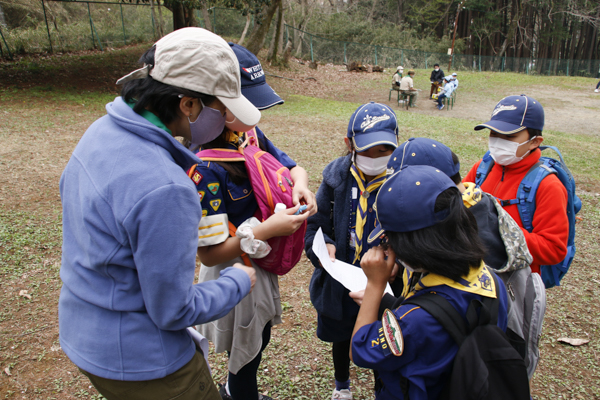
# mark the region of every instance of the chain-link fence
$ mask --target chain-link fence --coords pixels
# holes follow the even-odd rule
[[[162,19],[156,6],[153,14],[150,5],[142,3],[137,4],[94,1],[60,0],[46,0],[41,2],[46,23],[33,28],[13,29],[0,28],[0,51],[11,51],[19,53],[32,53],[46,51],[68,51],[95,48],[116,47],[124,44],[155,40],[158,36],[157,24],[161,23],[165,34],[172,30],[172,12],[161,6]],[[284,42],[292,41],[292,56],[322,63],[344,64],[355,61],[389,68],[401,65],[406,68],[429,69],[436,63],[445,66],[451,62],[452,70],[515,72],[530,74],[596,77],[600,75],[600,60],[564,60],[504,57],[435,53],[422,51],[332,40],[285,25]],[[208,15],[214,31],[221,36],[228,38],[240,37],[247,23],[249,32],[254,24],[253,15],[245,16],[239,10],[214,7],[208,10]],[[207,27],[201,13],[196,11],[196,20],[200,26]],[[265,43],[269,43],[276,22],[274,18]],[[60,9],[55,4],[60,4]]]
[[[543,75],[557,75],[594,77],[600,75],[600,60],[564,60],[466,55],[456,54],[452,56],[442,53],[434,53],[421,51],[332,40],[285,25],[285,41],[291,40],[293,45],[293,53],[296,57],[324,63],[344,64],[356,61],[365,64],[372,64],[388,68],[401,65],[405,68],[430,69],[436,62],[445,67],[451,62],[452,70],[514,72]]]
[[[1,41],[0,48],[5,47],[2,51],[3,55],[31,53],[84,50],[96,48],[102,50],[106,48],[122,46],[127,44],[152,41],[158,38],[158,24],[162,23],[162,27],[165,34],[172,31],[172,14],[168,9],[161,7],[160,13],[156,5],[152,14],[151,5],[140,3],[141,4],[94,1],[81,1],[48,0],[38,3],[40,9],[30,11],[44,16],[44,21],[33,26],[11,29],[0,26]]]

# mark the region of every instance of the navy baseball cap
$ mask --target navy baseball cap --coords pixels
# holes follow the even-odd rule
[[[398,126],[395,112],[388,106],[380,103],[370,102],[359,107],[353,114],[350,119],[348,127],[347,137],[352,140],[357,152],[361,152],[377,145],[389,145],[396,148],[398,144]]]
[[[514,95],[503,98],[496,106],[492,114],[491,120],[485,123],[475,126],[474,130],[478,130],[486,128],[490,129],[498,133],[507,135],[516,133],[528,128],[543,131],[545,117],[543,108],[538,101],[525,95]]]
[[[397,149],[393,152],[387,165],[388,170],[387,174],[392,174],[406,165],[426,165],[439,169],[449,177],[453,176],[460,171],[460,163],[454,164],[451,149],[445,145],[435,140],[421,137],[422,138],[411,138],[399,145]]]
[[[274,90],[266,83],[266,79],[261,65],[256,56],[244,47],[234,43],[228,42],[237,57],[240,67],[241,81],[241,92],[257,109],[264,110],[276,105],[284,103],[284,100],[276,94]]]
[[[368,242],[371,243],[382,235],[385,231],[400,232],[410,232],[429,227],[438,223],[448,216],[448,209],[435,213],[435,204],[439,194],[448,189],[456,186],[450,178],[440,170],[433,167],[421,165],[402,166],[399,171],[388,177],[380,188],[375,201],[374,207],[376,211],[377,221],[376,227],[368,237]]]

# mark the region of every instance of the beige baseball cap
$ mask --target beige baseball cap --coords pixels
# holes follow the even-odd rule
[[[219,99],[225,106],[240,122],[249,127],[254,127],[259,122],[261,115],[260,111],[242,95],[239,65],[236,55],[226,41],[219,36],[203,28],[190,27],[177,30],[165,36],[156,42],[155,62],[154,66],[147,65],[119,79],[116,84],[121,84],[134,79],[142,79],[150,75],[154,79],[165,84],[179,87],[213,96]]]

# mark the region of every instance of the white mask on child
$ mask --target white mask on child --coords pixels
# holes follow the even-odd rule
[[[514,164],[522,160],[531,151],[527,151],[522,157],[515,156],[519,147],[533,140],[537,136],[535,136],[530,139],[522,143],[514,142],[496,137],[489,137],[489,150],[494,161],[501,165],[506,166]]]
[[[363,174],[371,176],[376,176],[384,172],[387,168],[387,164],[391,156],[392,155],[373,158],[362,156],[357,154],[355,157],[355,164],[357,168],[363,172]]]

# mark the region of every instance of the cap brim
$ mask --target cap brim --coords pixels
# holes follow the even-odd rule
[[[367,134],[361,134],[353,137],[356,151],[361,152],[378,145],[389,145],[395,148],[398,146],[396,134],[388,131],[375,131]]]
[[[381,226],[379,222],[378,220],[374,229],[369,235],[367,239],[368,244],[372,243],[379,238],[385,233],[385,231]]]
[[[264,83],[263,84],[247,87],[242,87],[242,93],[256,108],[260,110],[264,110],[279,104],[283,104],[284,100],[274,92],[274,91],[268,84]]]
[[[261,114],[259,110],[245,97],[242,95],[236,98],[231,98],[220,96],[214,96],[222,102],[225,106],[236,118],[243,125],[250,127],[256,126],[260,120]]]
[[[517,133],[527,128],[524,126],[517,125],[498,120],[491,120],[485,123],[474,126],[474,130],[489,129],[500,134],[505,134],[507,135]]]

